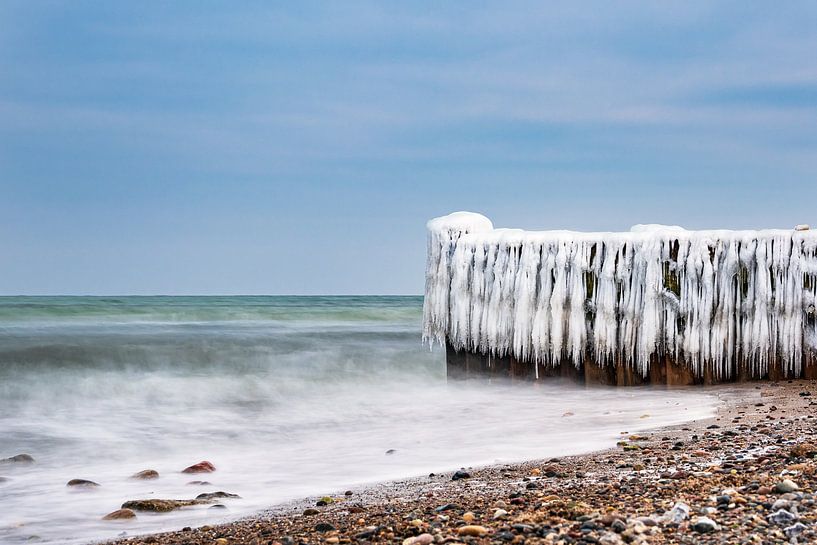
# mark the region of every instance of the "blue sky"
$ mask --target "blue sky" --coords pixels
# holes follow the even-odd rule
[[[817,4],[724,2],[509,3],[455,2],[37,2],[5,0],[0,11],[0,294],[422,293],[426,219],[457,210],[482,211],[498,226],[544,229],[622,230],[636,223],[667,223],[695,227],[788,227],[817,220]]]

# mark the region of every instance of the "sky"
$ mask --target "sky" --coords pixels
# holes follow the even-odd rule
[[[112,2],[3,0],[0,4],[0,294],[420,294],[423,290],[427,219],[460,210],[484,213],[498,226],[532,229],[625,230],[635,223],[679,224],[689,228],[787,228],[817,221],[817,8],[815,2],[554,2]]]

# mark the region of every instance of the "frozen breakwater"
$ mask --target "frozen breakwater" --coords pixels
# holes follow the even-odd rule
[[[596,233],[494,229],[490,220],[478,214],[459,212],[429,221],[423,339],[447,345],[449,375],[483,372],[537,377],[559,375],[608,384],[691,384],[769,378],[817,377],[817,233],[802,225],[790,230],[731,231],[727,230],[689,231],[676,226],[637,225],[628,232]]]

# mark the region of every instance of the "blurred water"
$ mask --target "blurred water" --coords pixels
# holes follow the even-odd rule
[[[360,484],[475,465],[579,453],[612,445],[620,433],[710,416],[715,399],[702,393],[623,389],[587,389],[565,384],[446,384],[443,352],[420,346],[421,297],[185,297],[49,298],[0,297],[0,458],[26,452],[37,460],[30,466],[0,463],[0,542],[81,542],[216,522],[249,514],[285,500],[338,491]],[[197,507],[160,515],[140,514],[135,521],[105,522],[100,518],[131,498],[188,498],[218,489],[243,496],[225,501],[228,511]],[[217,465],[216,473],[193,476],[179,473],[185,466],[206,459]],[[103,485],[88,491],[64,486],[72,478],[87,478]],[[128,476],[149,467],[162,475],[156,481],[134,481]],[[211,486],[187,485],[190,480],[210,480]]]

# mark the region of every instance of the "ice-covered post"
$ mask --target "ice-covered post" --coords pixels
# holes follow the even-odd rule
[[[640,225],[625,233],[535,232],[494,228],[488,219],[478,214],[460,212],[429,221],[423,338],[426,342],[446,344],[449,368],[507,370],[508,374],[579,376],[588,381],[618,384],[652,383],[671,384],[706,383],[753,378],[814,377],[817,373],[817,327],[814,304],[817,299],[817,233],[808,229],[748,231],[688,231],[679,227]]]

